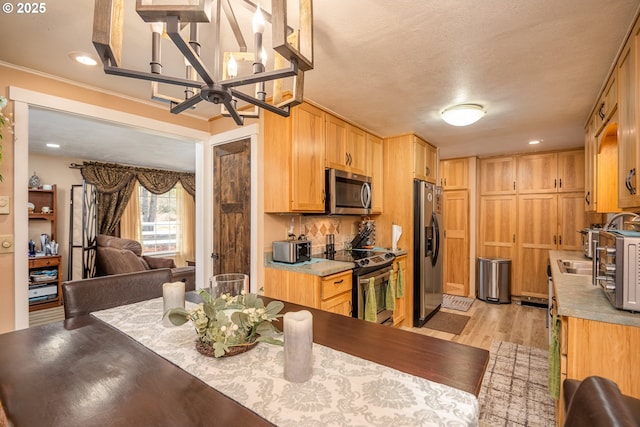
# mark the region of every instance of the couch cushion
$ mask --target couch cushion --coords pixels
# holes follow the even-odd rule
[[[125,249],[133,252],[135,255],[140,256],[142,255],[142,247],[139,242],[134,240],[99,234],[96,238],[96,242],[98,247],[112,247],[120,249]]]
[[[99,275],[108,275],[135,272],[147,270],[139,257],[129,250],[110,247],[104,247],[98,246],[97,250],[96,267]]]
[[[150,269],[165,268],[175,268],[176,266],[174,260],[170,258],[166,258],[149,256],[143,256],[143,261],[147,263]]]

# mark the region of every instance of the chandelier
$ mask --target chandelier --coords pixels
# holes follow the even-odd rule
[[[289,25],[287,18],[287,0],[271,0],[271,14],[250,0],[136,0],[136,11],[142,20],[151,25],[152,43],[149,72],[124,68],[122,62],[125,0],[95,0],[93,31],[93,43],[100,57],[106,74],[121,76],[150,81],[152,89],[152,98],[169,103],[171,113],[177,114],[194,107],[202,101],[220,104],[222,115],[232,117],[237,125],[243,125],[245,117],[258,118],[261,108],[285,117],[289,116],[290,108],[302,102],[303,96],[304,72],[313,69],[313,29],[312,0],[299,0],[299,29],[293,30]],[[161,35],[166,35],[173,43],[184,59],[186,77],[175,77],[162,74],[161,52]],[[255,52],[247,52],[247,45],[232,6],[232,2],[243,6],[254,13],[252,25]],[[214,25],[214,62],[212,70],[202,61],[199,34],[199,25]],[[222,51],[220,32],[222,13],[227,18],[237,45],[237,51]],[[266,21],[271,23],[272,31],[273,69],[266,70],[267,53],[262,41]],[[184,87],[185,94],[183,99],[160,94],[159,83]],[[238,76],[239,63],[252,63],[250,70],[246,75]],[[265,82],[273,82],[273,92],[271,102],[266,101]],[[189,41],[185,40],[179,32],[189,26]],[[253,109],[238,107],[238,100],[253,105]],[[284,80],[290,78],[291,88],[285,91]],[[211,12],[215,6],[215,21],[211,23]],[[248,91],[239,89],[248,86]]]

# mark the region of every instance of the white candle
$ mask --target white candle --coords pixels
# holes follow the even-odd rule
[[[172,282],[170,283],[163,283],[163,315],[168,310],[174,308],[185,308],[185,282]],[[170,326],[172,325],[167,316],[163,320],[163,324],[166,326]]]
[[[313,357],[312,353],[313,345],[313,320],[312,315],[308,310],[303,310],[298,312],[289,312],[284,314],[284,378],[289,381],[299,383],[305,382],[311,378],[313,369]]]

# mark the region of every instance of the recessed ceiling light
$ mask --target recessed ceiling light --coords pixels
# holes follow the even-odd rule
[[[544,140],[532,140],[530,141],[529,142],[530,145],[535,145],[540,143]]]
[[[475,104],[461,104],[459,105],[453,106],[446,109],[441,113],[444,121],[449,124],[455,126],[466,126],[474,123],[484,116],[486,113],[481,105]]]
[[[90,66],[94,66],[97,64],[97,60],[91,55],[86,53],[77,51],[73,51],[68,54],[68,55],[71,59],[84,65]]]
[[[50,148],[60,148],[60,145],[55,143],[47,143],[46,146]]]

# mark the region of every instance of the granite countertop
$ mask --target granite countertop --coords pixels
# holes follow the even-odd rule
[[[272,252],[265,252],[264,262],[265,268],[271,268],[291,271],[318,276],[325,276],[351,270],[356,266],[351,262],[338,261],[325,259],[321,254],[314,254],[310,261],[295,264],[291,264],[273,261]],[[372,250],[383,252],[391,252],[398,256],[406,255],[408,251],[401,249],[394,251],[382,248],[375,248]]]
[[[549,256],[556,300],[559,315],[622,325],[640,327],[640,313],[636,313],[615,309],[606,297],[601,287],[591,285],[591,276],[561,273],[557,260],[574,260],[589,261],[581,252],[573,251],[549,251]]]

